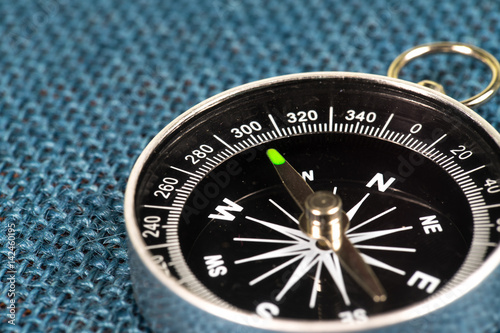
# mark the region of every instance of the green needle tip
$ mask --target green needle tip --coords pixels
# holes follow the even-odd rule
[[[281,165],[285,163],[286,161],[282,155],[275,149],[268,149],[266,153],[271,162],[275,165]]]

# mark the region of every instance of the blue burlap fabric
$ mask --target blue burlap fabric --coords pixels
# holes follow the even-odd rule
[[[18,0],[0,2],[0,280],[0,332],[149,332],[133,298],[127,255],[127,245],[123,214],[123,196],[129,172],[135,160],[150,139],[176,116],[193,105],[219,92],[247,82],[282,74],[310,71],[336,70],[385,74],[389,64],[400,52],[418,44],[442,40],[453,40],[475,44],[500,57],[500,3],[495,0],[414,1],[356,1],[146,0],[125,1]],[[414,81],[426,78],[442,81],[453,98],[462,99],[480,91],[490,80],[488,69],[480,63],[458,56],[434,56],[409,65],[402,77]],[[499,130],[500,126],[499,96],[477,110]],[[15,327],[8,323],[12,298],[15,302]],[[15,256],[9,268],[9,235],[15,246]],[[15,277],[15,295],[9,297],[11,274]]]

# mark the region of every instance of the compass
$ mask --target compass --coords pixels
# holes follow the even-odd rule
[[[424,83],[432,89],[394,78],[359,73],[321,72],[282,76],[247,84],[220,94],[193,107],[162,130],[145,149],[135,164],[126,191],[125,214],[130,244],[130,260],[135,295],[142,312],[154,332],[309,332],[382,331],[497,332],[500,326],[500,136],[493,127],[465,105],[441,93],[437,84]],[[498,63],[490,54],[466,44],[440,43],[421,46],[402,54],[390,69],[393,76],[411,59],[432,52],[456,52],[476,57],[491,66],[494,76],[486,91],[464,102],[471,107],[486,101],[498,87]]]

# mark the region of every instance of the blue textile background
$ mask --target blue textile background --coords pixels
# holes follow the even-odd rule
[[[127,258],[127,246],[123,215],[123,196],[129,172],[135,160],[151,138],[181,112],[212,95],[240,84],[277,75],[308,71],[336,70],[385,74],[389,64],[400,52],[421,43],[443,40],[453,40],[475,44],[500,57],[500,4],[497,0],[407,1],[359,0],[350,1],[232,0],[142,0],[130,1],[108,0],[84,1],[60,0],[0,1],[0,280],[0,332],[148,332],[133,298]],[[417,81],[426,77],[444,82],[451,96],[461,100],[482,89],[490,80],[488,69],[480,63],[457,56],[433,56],[406,67],[403,78]],[[9,226],[15,225],[15,297],[9,298],[8,248]],[[496,97],[477,111],[499,130],[500,126],[500,97]],[[7,323],[11,298],[16,301],[15,327]]]

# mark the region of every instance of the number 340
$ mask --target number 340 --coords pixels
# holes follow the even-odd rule
[[[375,112],[367,112],[363,111],[357,112],[354,110],[348,110],[345,119],[349,121],[357,120],[357,121],[361,122],[365,121],[369,123],[373,123],[376,119],[376,115],[377,116]]]

